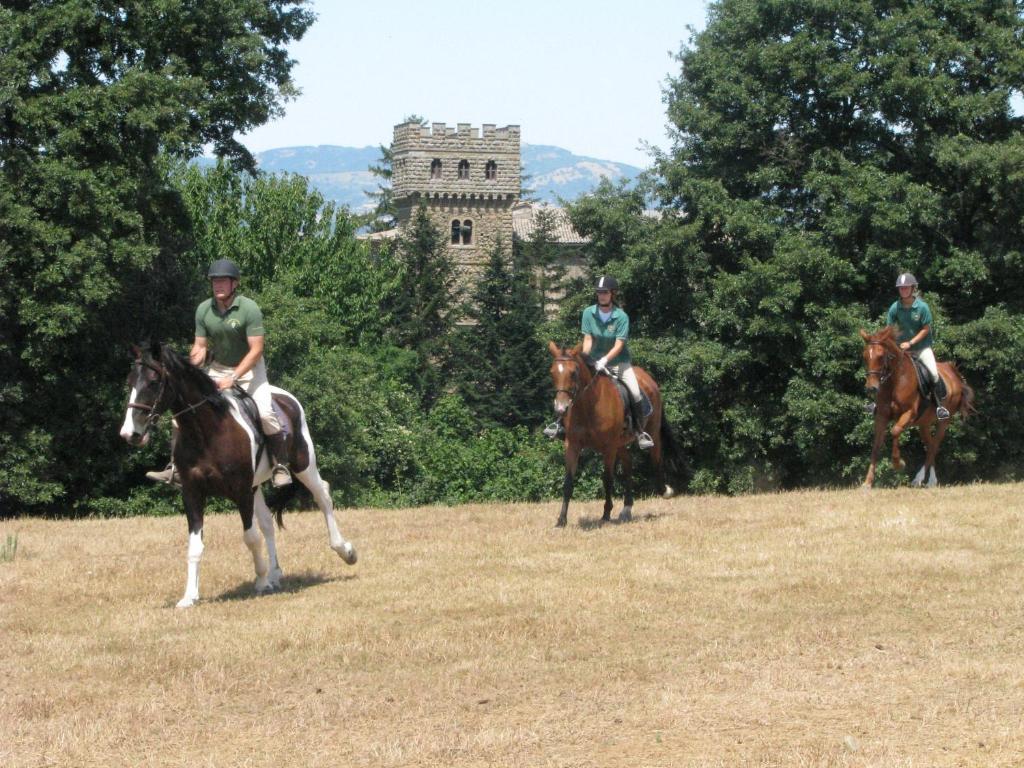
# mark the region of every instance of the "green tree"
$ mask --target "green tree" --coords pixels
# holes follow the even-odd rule
[[[500,237],[490,250],[487,266],[473,289],[465,314],[470,322],[457,329],[453,343],[454,351],[452,369],[457,392],[482,424],[510,427],[535,424],[546,415],[543,409],[549,357],[544,345],[537,336],[543,317],[537,292],[531,284],[532,272],[526,263],[513,264]]]
[[[645,320],[674,338],[676,357],[659,356],[668,391],[686,392],[701,408],[696,421],[681,419],[684,439],[699,457],[701,482],[732,491],[834,481],[862,464],[868,419],[863,415],[857,326],[875,325],[894,297],[895,274],[908,268],[921,279],[938,318],[939,353],[970,360],[972,345],[988,346],[981,333],[1006,320],[998,338],[1014,340],[1014,320],[1024,308],[1024,263],[1020,248],[1024,215],[1022,118],[1011,109],[1011,98],[1024,87],[1021,3],[788,0],[723,0],[709,6],[709,24],[679,54],[680,71],[665,91],[674,145],[656,156],[655,188],[661,217],[642,223],[628,192],[600,191],[613,202],[605,212],[587,204],[575,212],[576,227],[595,239],[597,259],[621,259],[630,301],[640,299]],[[990,366],[966,373],[992,403],[1011,396]],[[976,476],[981,467],[1005,463],[980,451],[959,453],[960,466],[948,465],[947,475]],[[1020,457],[1019,442],[1002,450]],[[691,408],[668,395],[673,408]],[[1009,416],[1021,428],[1024,413]]]
[[[443,234],[432,222],[425,205],[420,205],[396,243],[394,263],[397,268],[397,288],[382,309],[391,320],[384,339],[389,343],[415,352],[419,361],[417,389],[427,403],[435,399],[443,384],[441,372],[449,355],[450,333],[459,318],[459,289],[454,264]]]
[[[195,156],[206,145],[243,166],[253,161],[235,137],[281,112],[283,101],[295,93],[286,44],[301,37],[314,18],[302,3],[273,0],[209,0],[191,3],[6,3],[0,10],[0,245],[0,413],[0,512],[43,510],[120,485],[125,458],[116,433],[123,405],[124,349],[128,340],[145,334],[170,338],[187,332],[193,271],[177,262],[187,245],[188,222],[179,197],[169,183],[167,158]]]

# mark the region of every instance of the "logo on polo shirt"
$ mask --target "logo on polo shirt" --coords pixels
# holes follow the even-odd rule
[[[240,323],[236,318],[231,318],[226,323],[231,329],[236,330],[240,327]]]

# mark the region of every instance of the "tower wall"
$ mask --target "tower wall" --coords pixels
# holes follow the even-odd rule
[[[456,263],[464,273],[475,273],[484,262],[490,249],[499,235],[511,253],[513,231],[511,209],[519,199],[521,167],[520,128],[514,125],[498,128],[492,124],[483,124],[482,131],[462,122],[454,129],[439,122],[427,127],[411,122],[395,126],[392,147],[392,187],[400,228],[406,225],[420,202],[425,203],[432,221],[444,235]],[[451,223],[456,219],[460,222],[472,221],[472,241],[468,244],[451,244]],[[493,163],[492,179],[488,177],[488,163]],[[468,164],[468,168],[460,175],[460,163]]]

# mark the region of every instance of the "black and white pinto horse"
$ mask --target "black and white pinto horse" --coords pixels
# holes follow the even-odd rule
[[[243,541],[252,553],[256,575],[255,590],[260,594],[280,588],[282,574],[276,551],[274,519],[259,486],[270,477],[272,468],[265,450],[259,451],[255,425],[243,414],[239,399],[222,394],[208,375],[166,345],[154,345],[151,349],[133,348],[135,358],[128,378],[129,398],[120,434],[133,447],[147,444],[150,429],[162,412],[171,410],[179,428],[172,456],[180,475],[189,533],[187,579],[184,595],[176,607],[191,607],[199,600],[199,568],[204,548],[203,525],[205,503],[210,496],[226,497],[238,505],[243,527]],[[287,428],[288,462],[294,476],[310,490],[325,519],[331,547],[347,564],[355,564],[357,557],[352,544],[342,537],[335,519],[328,484],[321,479],[317,469],[313,444],[301,404],[288,392],[272,386],[273,398]],[[266,546],[268,557],[264,557],[261,534]],[[259,529],[253,525],[254,511]]]

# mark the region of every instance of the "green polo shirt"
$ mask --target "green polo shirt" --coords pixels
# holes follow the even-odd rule
[[[589,306],[583,311],[581,323],[581,332],[592,337],[593,343],[590,353],[594,358],[601,358],[609,352],[618,338],[626,342],[621,352],[612,360],[610,364],[631,363],[631,358],[628,345],[629,327],[629,317],[621,308],[614,306],[608,321],[602,321],[599,315],[598,305]]]
[[[926,302],[916,297],[910,307],[904,307],[899,299],[893,303],[888,312],[887,320],[888,324],[898,326],[898,342],[907,341],[917,334],[925,325],[932,325],[932,315]],[[912,351],[919,351],[932,346],[932,332],[930,327],[928,333],[921,341],[911,347]]]
[[[195,336],[205,338],[213,357],[213,361],[226,366],[236,366],[249,351],[248,336],[265,336],[262,311],[253,300],[236,293],[231,306],[221,314],[213,297],[201,303],[197,309],[195,320]]]

